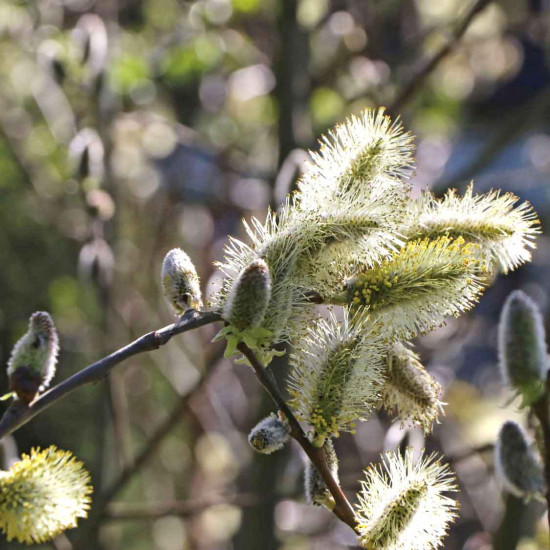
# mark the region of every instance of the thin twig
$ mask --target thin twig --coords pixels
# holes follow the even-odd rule
[[[98,382],[105,378],[114,367],[130,357],[140,353],[155,350],[164,345],[174,336],[185,332],[220,320],[220,316],[213,312],[197,312],[190,309],[178,322],[144,335],[133,342],[85,368],[52,388],[43,394],[28,406],[20,401],[14,401],[6,411],[0,422],[0,439],[14,431],[25,424],[35,416],[73,391],[85,385]]]
[[[393,115],[398,114],[406,103],[413,97],[417,90],[424,82],[428,76],[432,73],[445,57],[451,53],[459,42],[474,19],[492,0],[477,0],[473,4],[464,17],[451,34],[449,40],[429,59],[424,61],[408,82],[388,109],[388,112]]]
[[[290,435],[303,449],[322,477],[335,501],[333,512],[340,520],[355,530],[356,526],[355,516],[351,505],[339,485],[334,478],[326,462],[325,455],[323,449],[314,447],[309,440],[279,390],[272,377],[256,357],[252,350],[245,343],[240,343],[237,348],[248,360],[260,382],[270,395],[277,406],[286,417],[290,426]]]
[[[264,499],[255,494],[240,494],[233,497],[221,496],[203,500],[177,501],[171,502],[130,504],[126,503],[112,503],[105,511],[104,518],[108,520],[128,520],[155,519],[170,515],[174,515],[184,518],[196,515],[213,506],[224,504],[229,504],[238,506],[242,508],[257,505],[260,501]]]
[[[215,361],[211,361],[202,377],[189,392],[182,396],[166,420],[155,430],[151,436],[143,446],[141,451],[135,459],[132,465],[123,470],[119,476],[103,493],[97,506],[104,508],[128,483],[139,471],[143,466],[156,451],[159,445],[170,432],[181,420],[183,414],[188,411],[191,398],[197,394],[205,385],[214,371]]]
[[[532,410],[538,419],[540,423],[543,434],[543,443],[544,451],[543,456],[544,468],[544,472],[546,484],[546,491],[545,495],[548,512],[547,517],[550,528],[550,407],[550,374],[546,381],[546,390],[540,399],[531,406]]]
[[[448,456],[447,454],[447,459],[453,464],[470,458],[480,456],[478,455],[487,453],[494,452],[494,447],[495,447],[493,443],[487,443],[478,446],[470,448],[460,453],[454,455]]]

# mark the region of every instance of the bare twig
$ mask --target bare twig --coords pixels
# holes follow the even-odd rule
[[[322,477],[335,501],[333,512],[340,520],[355,530],[356,526],[355,516],[351,505],[339,485],[334,478],[326,462],[325,455],[323,449],[314,447],[308,439],[299,423],[285,401],[273,379],[256,357],[252,350],[245,343],[240,343],[237,347],[249,361],[259,381],[269,394],[277,406],[286,417],[290,426],[290,435],[303,449]]]
[[[174,515],[184,518],[196,515],[213,506],[224,504],[230,504],[238,506],[242,508],[257,505],[261,499],[256,494],[243,494],[232,496],[221,496],[203,500],[178,501],[162,503],[140,503],[136,504],[120,503],[111,503],[104,514],[104,518],[108,520],[125,520],[156,519],[163,516]]]
[[[156,451],[159,445],[170,432],[181,420],[183,414],[188,411],[191,398],[206,384],[214,370],[213,366],[216,362],[212,361],[201,378],[190,391],[181,397],[178,403],[171,412],[167,419],[157,428],[142,448],[141,452],[137,456],[132,464],[122,471],[120,475],[103,493],[97,506],[103,508],[121,491]]]
[[[220,316],[213,312],[200,313],[190,309],[178,322],[144,335],[133,342],[85,368],[46,392],[28,406],[20,401],[15,401],[6,411],[0,422],[0,439],[16,430],[38,414],[70,393],[84,385],[98,382],[105,378],[114,367],[130,357],[140,353],[155,350],[164,345],[174,336],[210,323],[220,320]]]
[[[63,532],[62,534],[58,535],[51,543],[52,547],[56,550],[73,550],[73,546],[67,537]]]
[[[484,172],[507,147],[521,136],[527,133],[539,124],[541,120],[546,120],[550,110],[550,93],[546,86],[539,91],[520,109],[512,109],[508,112],[504,113],[496,124],[490,138],[485,138],[476,156],[469,164],[446,180],[442,180],[433,185],[432,190],[436,195],[442,193],[448,188],[455,187],[459,190],[469,183],[474,177],[479,180],[478,174]],[[515,174],[516,180],[524,179],[529,176],[525,174]],[[498,171],[498,177],[502,178],[504,172]]]
[[[115,439],[116,453],[120,468],[129,468],[133,463],[134,459],[131,447],[131,443],[130,422],[129,418],[127,397],[122,376],[117,373],[113,372],[109,379],[109,390],[112,428]]]
[[[545,496],[549,513],[547,515],[549,525],[550,527],[550,374],[546,380],[546,390],[541,398],[532,405],[531,408],[540,423],[543,435],[543,451],[544,472],[546,484],[546,491]]]
[[[463,18],[453,31],[448,41],[429,59],[424,61],[415,72],[411,78],[388,109],[389,113],[394,115],[400,112],[405,104],[412,98],[418,89],[424,82],[428,76],[432,73],[445,57],[451,53],[459,42],[474,19],[492,0],[476,0],[472,5]]]
[[[470,448],[462,452],[455,455],[447,456],[447,459],[453,464],[470,458],[480,456],[478,455],[494,452],[494,443],[487,443],[478,446]]]

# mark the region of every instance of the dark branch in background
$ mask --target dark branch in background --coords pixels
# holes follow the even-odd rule
[[[479,152],[471,162],[449,179],[439,181],[432,189],[435,194],[443,193],[446,189],[455,187],[460,190],[475,176],[483,171],[501,154],[504,149],[521,135],[526,133],[542,121],[547,119],[550,109],[550,94],[547,86],[537,93],[520,109],[512,109],[508,112],[503,114],[500,120],[496,122],[492,136],[480,147]],[[499,172],[498,177],[502,179],[503,173]]]
[[[208,312],[200,313],[190,309],[178,322],[144,335],[133,342],[87,367],[50,389],[28,406],[18,400],[11,404],[0,421],[0,439],[16,430],[48,407],[82,386],[103,380],[114,367],[130,357],[143,352],[152,351],[167,343],[172,337],[185,332],[220,320],[218,313]]]
[[[395,116],[400,113],[404,106],[411,100],[427,78],[432,73],[445,57],[451,53],[459,42],[474,19],[492,0],[477,0],[471,7],[451,34],[449,40],[429,59],[424,61],[414,73],[412,77],[389,107],[388,111],[390,115]]]
[[[543,438],[543,453],[544,473],[546,485],[546,492],[545,496],[546,500],[548,513],[547,516],[549,525],[550,527],[550,375],[547,375],[546,384],[546,390],[540,399],[531,406],[533,412],[539,421],[541,426]]]
[[[73,550],[73,546],[67,537],[63,532],[62,534],[58,535],[51,543],[51,547],[55,549],[56,550]]]
[[[160,443],[181,420],[183,415],[189,410],[190,401],[206,384],[215,370],[214,366],[218,357],[216,356],[215,360],[210,361],[202,377],[189,392],[182,396],[177,404],[173,409],[168,417],[153,433],[144,445],[132,464],[123,470],[118,477],[102,494],[99,501],[96,506],[100,509],[105,508],[112,499],[125,487],[135,474],[139,472],[143,466],[156,451]]]
[[[482,445],[468,449],[461,453],[447,457],[451,464],[455,464],[458,462],[489,453],[493,453],[495,447],[493,443],[487,443]]]
[[[222,496],[211,498],[207,500],[197,500],[166,502],[147,504],[142,504],[114,503],[110,504],[105,512],[104,519],[111,520],[125,520],[156,519],[161,517],[175,515],[183,518],[195,516],[199,514],[210,507],[222,504],[229,504],[238,506],[242,508],[254,506],[258,504],[262,499],[256,494],[241,494],[233,496]],[[278,498],[275,496],[266,496],[273,499]]]
[[[286,403],[274,381],[265,368],[258,360],[252,350],[245,343],[240,343],[237,348],[248,360],[261,384],[267,391],[279,409],[286,417],[290,426],[290,435],[303,449],[322,477],[335,501],[333,512],[340,520],[355,530],[356,526],[354,511],[339,485],[335,480],[326,462],[323,449],[314,447],[305,434],[301,426]]]

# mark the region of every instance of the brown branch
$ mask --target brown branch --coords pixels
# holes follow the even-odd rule
[[[289,423],[291,437],[296,440],[305,452],[325,482],[335,502],[333,513],[343,522],[355,530],[356,523],[353,509],[339,485],[334,478],[326,462],[324,450],[313,446],[281,394],[275,382],[269,373],[259,361],[251,349],[245,343],[241,343],[236,347],[249,361],[259,381],[269,394],[279,409],[286,417]]]
[[[0,439],[16,430],[35,416],[73,391],[85,385],[98,382],[105,378],[114,367],[130,357],[140,353],[155,350],[164,345],[174,336],[182,333],[220,320],[220,316],[212,312],[197,312],[190,309],[178,322],[144,335],[133,342],[87,367],[50,389],[39,397],[28,406],[20,401],[13,402],[8,408],[0,421]]]
[[[545,497],[547,504],[547,511],[548,509],[547,519],[550,527],[550,375],[548,375],[546,381],[546,390],[541,398],[532,405],[531,408],[540,423],[543,434],[543,445],[544,451],[543,455],[544,469],[544,473],[546,485],[546,490]]]
[[[388,109],[389,114],[394,115],[398,114],[414,95],[428,77],[437,67],[445,57],[452,52],[463,36],[476,16],[484,10],[491,0],[477,0],[472,5],[464,17],[456,27],[447,42],[429,59],[424,61],[413,75],[409,81],[404,87]]]
[[[113,503],[109,505],[104,514],[104,518],[108,520],[128,520],[155,519],[170,515],[175,515],[184,518],[196,515],[213,506],[224,504],[230,504],[238,506],[242,508],[256,505],[264,499],[254,494],[240,494],[233,497],[221,496],[203,500],[177,501],[171,502],[130,504],[126,503]]]
[[[450,463],[455,464],[458,462],[469,459],[470,458],[479,456],[481,454],[485,454],[490,452],[494,452],[494,447],[495,447],[493,443],[488,443],[477,446],[470,448],[462,452],[455,455],[450,456],[446,456]]]
[[[153,433],[144,445],[132,464],[123,470],[119,476],[103,493],[97,506],[102,509],[121,491],[156,451],[159,445],[170,432],[181,420],[184,413],[188,411],[191,398],[206,384],[214,370],[213,366],[216,361],[211,361],[202,377],[189,392],[182,396],[168,417]]]

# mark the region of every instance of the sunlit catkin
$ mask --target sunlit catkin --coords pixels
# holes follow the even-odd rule
[[[7,471],[0,471],[0,528],[9,541],[15,539],[20,542],[30,544],[40,543],[50,540],[65,530],[76,526],[78,518],[86,518],[90,504],[90,495],[92,491],[89,474],[84,468],[81,462],[77,461],[69,452],[58,450],[52,446],[45,450],[32,449],[30,455],[25,455]]]
[[[15,392],[19,399],[26,403],[30,403],[35,397],[37,393],[47,387],[54,375],[59,349],[59,339],[52,318],[47,312],[35,312],[30,318],[28,332],[15,344],[8,362],[7,372],[11,391]]]
[[[443,322],[446,316],[456,316],[472,307],[480,296],[487,282],[484,264],[476,255],[476,245],[466,242],[461,238],[439,237],[435,240],[425,239],[408,242],[403,249],[377,267],[360,272],[347,282],[343,294],[332,296],[331,303],[349,304],[353,311],[365,306],[370,310],[372,321],[384,324],[386,334],[396,339],[406,339],[431,330]]]
[[[299,195],[301,207],[309,209],[328,206],[331,201],[338,201],[345,196],[355,199],[360,207],[364,204],[364,200],[372,197],[371,193],[377,193],[383,188],[386,193],[395,197],[395,193],[402,196],[406,195],[411,187],[404,181],[412,174],[414,164],[413,153],[414,148],[411,134],[404,131],[400,121],[392,121],[383,108],[376,110],[367,109],[358,116],[352,116],[321,138],[319,151],[311,153],[311,161],[306,165],[304,174],[299,183]]]
[[[432,193],[427,192],[417,201],[411,203],[410,209],[413,219],[411,227],[407,233],[413,238],[435,238],[442,235],[456,237],[461,236],[467,241],[479,244],[479,253],[487,259],[487,263],[502,272],[506,273],[531,259],[531,249],[535,249],[535,239],[540,230],[540,224],[536,214],[529,203],[525,202],[518,205],[519,198],[510,193],[502,193],[498,191],[475,195],[472,184],[461,198],[455,190],[449,190],[442,199],[436,199]]]
[[[526,294],[519,290],[511,293],[507,298],[501,313],[498,340],[500,369],[504,382],[517,391],[522,397],[524,405],[528,405],[540,398],[544,391],[544,383],[548,372],[549,364],[546,347],[544,326],[541,314],[536,305]]]
[[[376,330],[365,315],[350,316],[346,312],[341,323],[332,315],[328,320],[318,319],[308,330],[307,334],[293,351],[290,360],[292,368],[289,381],[290,405],[296,413],[299,419],[309,423],[314,429],[314,444],[322,445],[325,438],[336,437],[343,431],[354,431],[356,421],[367,419],[378,401],[383,369],[384,346]]]
[[[508,421],[502,427],[499,433],[495,450],[495,470],[505,489],[516,496],[528,499],[534,496],[541,498],[545,492],[545,485],[543,467],[539,458],[521,427],[513,421]]]
[[[161,276],[162,286],[165,297],[174,310],[176,314],[180,315],[190,308],[198,310],[202,308],[202,302],[200,285],[200,281],[193,263],[187,254],[181,248],[176,248],[169,251],[165,256],[162,263]]]
[[[217,264],[226,276],[222,289],[212,297],[212,305],[216,311],[223,311],[240,274],[254,259],[263,258],[269,267],[272,280],[272,294],[261,327],[272,332],[271,343],[290,340],[294,334],[293,318],[307,308],[308,303],[303,294],[303,288],[324,295],[340,284],[343,278],[351,275],[358,264],[371,266],[387,258],[405,242],[398,229],[406,215],[410,185],[405,180],[413,173],[412,136],[404,131],[400,123],[391,120],[382,110],[367,109],[358,116],[353,116],[322,139],[319,152],[314,153],[299,183],[299,188],[275,213],[269,210],[264,223],[253,217],[245,226],[250,245],[232,237],[226,247],[224,261]]]
[[[283,448],[290,436],[290,430],[288,424],[277,415],[272,414],[262,420],[253,428],[249,434],[248,439],[250,446],[257,452],[261,454],[270,454]]]
[[[365,472],[367,481],[363,481],[356,514],[357,528],[362,547],[371,550],[432,550],[440,547],[450,522],[456,517],[457,503],[442,493],[457,490],[453,475],[447,466],[440,463],[435,454],[425,457],[414,463],[412,448],[408,448],[404,455],[393,453],[385,453],[382,465],[372,465]]]
[[[314,465],[308,460],[306,464],[305,473],[305,493],[307,501],[311,504],[319,506],[323,506],[331,510],[334,508],[335,502],[325,482]],[[326,463],[335,481],[339,483],[338,472],[338,459],[333,445],[332,440],[328,439],[324,444],[323,449],[325,456]]]
[[[442,388],[426,370],[421,363],[417,354],[401,343],[395,343],[386,357],[386,378],[382,388],[380,402],[383,407],[391,413],[395,410],[398,418],[403,424],[410,423],[418,425],[428,434],[431,430],[434,422],[437,422],[439,415],[443,410],[443,404],[440,400]]]

